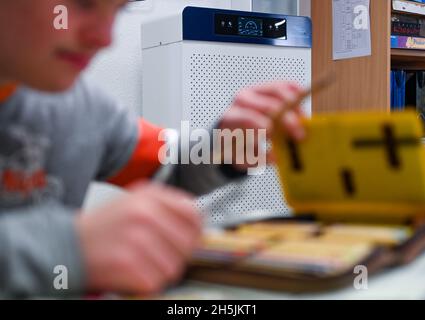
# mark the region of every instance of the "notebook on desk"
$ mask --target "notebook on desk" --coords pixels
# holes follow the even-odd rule
[[[360,113],[322,116],[305,121],[308,139],[300,143],[295,143],[282,134],[273,136],[273,144],[283,189],[288,204],[293,208],[295,217],[290,219],[276,219],[239,225],[206,234],[201,247],[195,254],[188,277],[199,280],[260,288],[301,292],[321,291],[352,284],[356,274],[356,267],[365,265],[370,275],[387,267],[410,262],[425,249],[425,230],[423,224],[425,213],[425,148],[420,141],[423,136],[422,124],[415,113],[377,114]]]

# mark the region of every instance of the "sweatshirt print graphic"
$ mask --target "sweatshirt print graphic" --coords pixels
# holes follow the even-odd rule
[[[47,198],[60,198],[63,191],[61,182],[57,179],[46,174],[45,167],[45,156],[50,144],[48,138],[42,135],[32,132],[26,128],[18,125],[12,126],[7,129],[0,129],[0,162],[0,207],[12,207],[37,203]]]

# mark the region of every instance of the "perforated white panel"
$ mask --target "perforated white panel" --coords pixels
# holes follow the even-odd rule
[[[183,48],[183,86],[184,90],[183,105],[183,118],[190,120],[192,128],[211,128],[217,120],[230,105],[235,94],[242,88],[251,85],[274,80],[288,80],[295,81],[305,86],[309,84],[311,77],[311,56],[310,49],[288,48],[254,45],[194,42],[185,42]],[[263,175],[250,178],[242,184],[232,184],[200,199],[199,204],[201,208],[211,213],[213,222],[221,223],[224,216],[240,216],[242,220],[248,213],[256,212],[277,215],[287,215],[289,210],[283,199],[276,173],[273,168],[269,168]],[[307,114],[311,114],[310,101],[306,101],[304,107]]]

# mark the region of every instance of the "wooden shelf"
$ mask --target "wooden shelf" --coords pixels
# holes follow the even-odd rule
[[[392,68],[400,68],[412,70],[425,70],[425,50],[421,50],[399,49],[391,49],[391,64]]]
[[[312,58],[313,66],[312,71],[314,80],[331,71],[336,75],[338,82],[324,92],[312,96],[313,114],[346,111],[374,110],[379,111],[390,111],[390,80],[391,58],[390,42],[391,26],[391,0],[374,0],[370,2],[372,46],[372,55],[353,59],[347,59],[335,61],[333,57],[333,45],[332,0],[316,0],[311,2],[312,8],[313,34],[313,45]]]
[[[425,19],[425,15],[420,14],[416,13],[407,12],[394,10],[393,9],[391,10],[392,14],[396,14],[400,15],[416,17],[417,18],[421,18]]]
[[[425,70],[425,50],[391,49],[391,12],[395,12],[392,8],[392,0],[374,0],[370,2],[371,25],[370,29],[372,40],[372,56],[333,61],[333,45],[332,0],[321,0],[312,2],[313,40],[312,63],[313,80],[331,71],[336,75],[338,82],[326,91],[312,97],[313,113],[317,114],[330,112],[371,110],[386,111],[391,111],[391,80],[390,75],[392,69],[419,70]]]

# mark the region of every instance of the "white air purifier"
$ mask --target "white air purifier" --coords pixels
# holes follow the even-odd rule
[[[144,23],[142,27],[143,95],[142,116],[151,122],[165,127],[179,129],[182,121],[189,121],[192,128],[211,128],[232,102],[235,95],[241,88],[252,85],[275,80],[288,80],[297,82],[304,87],[311,83],[311,22],[309,18],[303,17],[204,8],[186,7],[181,14],[166,17]],[[257,218],[288,215],[290,211],[285,203],[275,169],[270,166],[264,174],[250,177],[244,182],[229,185],[199,199],[199,206],[210,213],[211,221],[222,224],[226,217],[233,219]],[[311,115],[311,104],[309,100],[302,105],[306,114]]]

